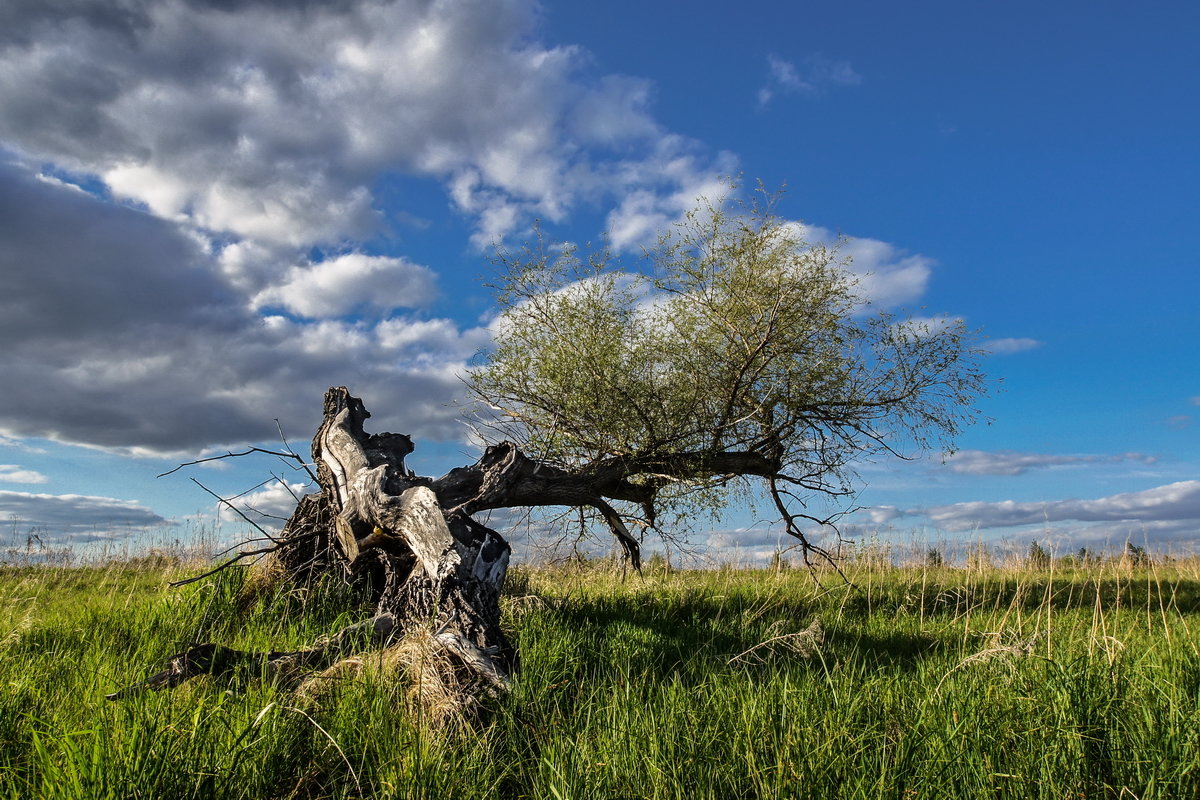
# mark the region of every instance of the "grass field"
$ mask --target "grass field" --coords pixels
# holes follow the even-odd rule
[[[167,559],[86,567],[0,567],[0,798],[322,798],[326,797],[569,798],[1184,798],[1200,798],[1200,566],[1194,560],[1129,567],[1108,561],[1080,569],[851,568],[855,589],[831,581],[820,590],[806,572],[787,570],[668,571],[660,566],[629,578],[599,567],[516,570],[511,572],[506,622],[523,658],[511,691],[470,728],[428,724],[404,680],[368,663],[355,677],[331,674],[296,693],[249,676],[197,679],[179,689],[108,702],[103,695],[143,677],[192,640],[264,649],[306,644],[361,617],[338,589],[261,595],[250,609],[238,608],[244,573],[228,571],[214,580],[169,591],[163,584],[185,570]]]

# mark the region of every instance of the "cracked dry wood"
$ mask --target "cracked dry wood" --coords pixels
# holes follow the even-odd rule
[[[258,665],[270,675],[288,675],[304,669],[320,668],[358,648],[379,648],[414,628],[428,631],[458,675],[455,685],[485,687],[488,691],[506,687],[515,652],[500,627],[499,597],[509,562],[510,548],[499,534],[481,525],[460,510],[447,510],[431,479],[414,475],[404,464],[404,457],[413,450],[410,438],[396,434],[365,434],[362,422],[371,415],[345,387],[333,387],[326,393],[324,419],[313,440],[313,455],[322,492],[304,497],[279,537],[289,545],[279,551],[279,560],[289,579],[304,585],[328,577],[353,582],[374,605],[374,617],[337,633],[331,640],[300,651],[245,652],[211,643],[195,645],[169,658],[166,669],[109,697],[116,700],[138,690],[170,688],[197,674],[227,672],[243,665]]]

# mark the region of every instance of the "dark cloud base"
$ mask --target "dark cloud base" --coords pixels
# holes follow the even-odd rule
[[[290,430],[307,434],[319,420],[322,394],[329,385],[349,384],[381,412],[379,423],[441,441],[463,435],[451,405],[461,388],[453,372],[482,340],[463,337],[457,329],[414,323],[418,335],[403,338],[404,319],[384,320],[389,338],[366,325],[328,323],[310,327],[278,318],[273,325],[249,311],[220,276],[209,254],[174,225],[132,208],[114,205],[62,184],[43,180],[11,161],[0,165],[0,368],[5,383],[0,428],[13,437],[39,437],[110,448],[187,454],[214,445],[236,445],[274,438],[276,417]]]
[[[74,495],[54,495],[7,491],[0,491],[0,518],[7,530],[0,529],[7,546],[11,548],[35,537],[42,544],[48,546],[118,540],[141,534],[150,529],[170,527],[174,524],[139,503],[110,498]]]

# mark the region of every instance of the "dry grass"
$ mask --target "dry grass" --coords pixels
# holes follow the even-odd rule
[[[305,706],[320,705],[327,699],[336,702],[336,691],[350,681],[360,680],[400,689],[399,696],[409,717],[426,729],[445,729],[465,726],[474,716],[478,702],[478,681],[465,678],[463,668],[431,631],[423,629],[413,629],[393,645],[377,652],[342,659],[325,669],[307,677],[295,690],[294,698]]]

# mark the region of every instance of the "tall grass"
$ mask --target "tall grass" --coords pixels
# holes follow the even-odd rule
[[[259,649],[298,646],[364,616],[338,587],[261,593],[249,609],[239,602],[241,572],[175,590],[162,587],[184,567],[160,562],[80,568],[32,567],[0,569],[0,798],[364,797],[699,798],[1200,797],[1200,567],[1194,562],[1137,566],[1106,562],[1071,570],[976,566],[968,569],[850,566],[855,589],[832,581],[822,589],[802,570],[652,570],[639,577],[593,568],[513,570],[505,603],[507,625],[522,656],[512,690],[469,729],[432,726],[408,700],[403,679],[368,663],[355,677],[329,676],[316,692],[298,694],[250,675],[195,680],[178,689],[107,703],[102,695],[143,677],[192,640]],[[816,618],[825,632],[814,646],[791,647]]]

